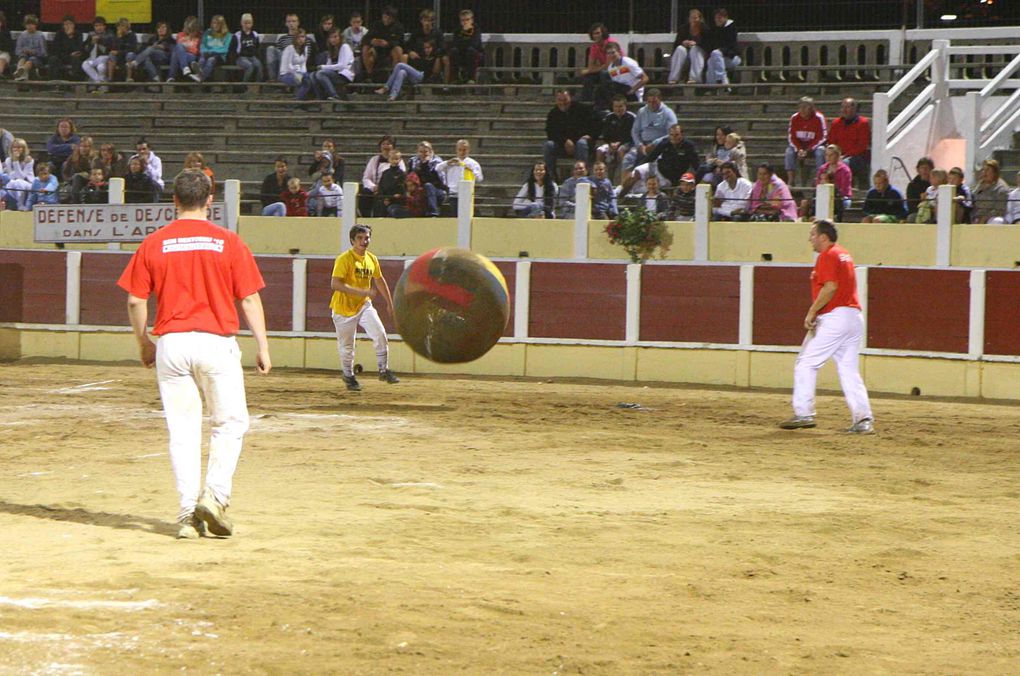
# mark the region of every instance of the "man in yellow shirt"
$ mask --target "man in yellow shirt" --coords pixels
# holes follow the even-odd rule
[[[353,369],[356,330],[360,323],[373,342],[376,353],[380,380],[392,384],[400,381],[388,367],[388,343],[384,327],[371,300],[381,293],[388,312],[393,313],[392,297],[377,257],[368,251],[371,240],[371,226],[356,223],[350,230],[351,249],[336,257],[331,282],[332,295],[330,306],[337,335],[338,345],[344,383],[349,391],[358,391],[362,389],[355,376]]]

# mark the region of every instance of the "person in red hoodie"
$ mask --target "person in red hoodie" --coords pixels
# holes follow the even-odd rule
[[[287,182],[288,190],[280,193],[280,201],[285,205],[285,215],[288,217],[306,217],[309,215],[307,205],[308,193],[302,189],[300,179],[296,178],[292,178]]]
[[[841,115],[832,122],[828,137],[829,143],[837,145],[842,149],[842,161],[849,165],[855,180],[866,182],[870,169],[870,146],[871,138],[870,119],[858,114],[858,105],[854,98],[844,98],[841,104]]]
[[[825,116],[815,108],[813,98],[803,97],[799,100],[798,112],[790,117],[788,133],[788,147],[786,151],[784,166],[787,172],[787,183],[792,186],[796,183],[797,165],[809,157],[814,157],[816,169],[825,163],[825,149],[827,141],[827,126]]]

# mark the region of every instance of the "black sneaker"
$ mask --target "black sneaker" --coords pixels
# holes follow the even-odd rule
[[[361,391],[362,389],[355,376],[341,375],[348,391]]]
[[[379,380],[387,383],[392,384],[399,383],[400,381],[390,369],[386,369],[379,372]]]

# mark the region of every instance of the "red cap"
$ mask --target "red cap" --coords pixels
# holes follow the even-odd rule
[[[693,183],[696,182],[695,176],[692,172],[688,172],[683,174],[679,181],[684,182],[689,182]]]

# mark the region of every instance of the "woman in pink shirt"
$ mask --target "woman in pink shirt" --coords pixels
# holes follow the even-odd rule
[[[823,177],[827,175],[833,176],[831,182],[835,185],[837,213],[836,215],[837,221],[841,220],[843,209],[849,206],[852,195],[852,172],[848,164],[842,161],[842,150],[838,145],[830,144],[825,148],[825,164],[818,168],[816,176],[816,185],[824,182]]]
[[[787,184],[775,174],[774,169],[769,163],[763,163],[757,167],[757,181],[753,184],[750,200],[751,220],[760,221],[797,221],[797,206]]]

